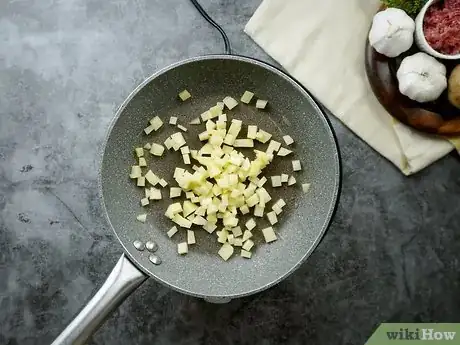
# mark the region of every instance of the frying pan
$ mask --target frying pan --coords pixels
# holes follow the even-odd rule
[[[136,88],[120,107],[110,127],[103,151],[99,180],[101,200],[108,221],[124,249],[124,253],[103,285],[89,303],[52,344],[83,344],[114,309],[147,278],[151,277],[177,291],[218,303],[259,292],[276,284],[285,278],[304,262],[320,241],[329,224],[337,202],[340,184],[340,171],[339,154],[332,128],[323,113],[305,89],[283,72],[265,63],[247,57],[226,55],[212,55],[185,60],[170,66],[153,75]],[[173,224],[163,214],[170,201],[167,187],[163,191],[164,199],[141,210],[139,201],[144,192],[128,178],[130,167],[135,161],[132,149],[148,142],[162,142],[178,129],[168,125],[169,117],[174,116],[190,130],[184,134],[189,146],[199,148],[197,134],[204,127],[187,125],[191,120],[228,95],[238,98],[246,90],[251,90],[260,98],[270,100],[267,111],[259,111],[252,105],[241,104],[226,114],[231,118],[239,118],[246,124],[254,124],[270,133],[280,141],[282,136],[288,134],[294,138],[294,155],[278,158],[264,173],[265,177],[283,173],[292,174],[291,159],[300,159],[304,170],[297,174],[297,187],[272,188],[265,185],[275,201],[282,197],[287,203],[275,227],[279,239],[271,244],[264,244],[259,231],[255,231],[255,242],[259,243],[251,260],[235,256],[225,263],[217,254],[219,246],[214,236],[196,228],[197,245],[189,246],[189,254],[178,256],[176,243],[184,241],[184,234],[178,233],[171,240],[165,233]],[[184,166],[179,154],[167,152],[162,158],[147,156],[149,168],[172,184],[172,174],[176,166]],[[157,265],[150,261],[152,253],[147,250],[137,250],[133,243],[137,241],[154,241],[158,246],[155,256]],[[166,122],[159,131],[147,136],[142,131],[156,114]],[[176,96],[184,89],[189,90],[193,97],[187,102],[180,102]],[[136,215],[148,211],[147,223],[136,222]],[[303,194],[300,183],[311,183],[310,191]],[[265,227],[264,219],[257,218],[258,229]]]

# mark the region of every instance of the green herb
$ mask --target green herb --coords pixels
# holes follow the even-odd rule
[[[396,8],[404,10],[407,14],[413,17],[415,17],[421,10],[427,1],[428,0],[382,0],[382,3],[388,7]]]

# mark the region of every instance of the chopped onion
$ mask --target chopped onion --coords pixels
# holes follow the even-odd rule
[[[189,154],[190,152],[189,147],[187,146],[182,146],[180,150],[182,154]]]
[[[249,251],[247,251],[243,249],[242,248],[240,256],[244,258],[250,259],[252,257],[252,253]]]
[[[160,200],[162,199],[161,190],[157,189],[153,187],[150,190],[150,200]]]
[[[261,188],[267,181],[267,179],[264,175],[262,178],[260,178],[257,184],[257,186]]]
[[[170,238],[175,234],[179,231],[178,230],[176,226],[173,226],[167,233],[168,237]]]
[[[187,132],[187,128],[179,124],[180,125],[177,125],[178,128],[185,132]]]
[[[302,189],[304,193],[307,193],[309,190],[311,186],[311,184],[309,183],[304,183],[306,184],[302,184]]]
[[[203,226],[206,225],[207,221],[205,218],[200,215],[196,215],[192,222],[194,224]]]
[[[187,200],[183,202],[183,213],[185,217],[186,217],[194,212],[195,212],[198,207],[199,206],[197,206],[188,200]]]
[[[267,213],[267,217],[271,225],[273,225],[277,223],[278,222],[276,213],[273,211]]]
[[[157,185],[160,180],[160,178],[154,174],[150,169],[146,174],[145,177],[148,182],[153,186]]]
[[[168,218],[173,219],[174,216],[179,213],[182,212],[182,205],[179,203],[175,203],[170,205],[169,205],[165,213],[165,214]]]
[[[282,144],[274,140],[271,140],[268,147],[266,152],[269,154],[273,154],[274,152],[278,152]]]
[[[159,183],[162,187],[166,187],[168,185],[167,181],[163,180],[165,179],[160,179]]]
[[[288,186],[294,185],[296,182],[296,180],[294,176],[290,176],[288,182]]]
[[[189,228],[192,226],[192,222],[188,220],[181,215],[176,213],[172,219],[173,223],[174,222],[181,227],[185,228]]]
[[[146,143],[144,146],[144,149],[150,150],[151,146],[151,144],[150,143]]]
[[[171,137],[168,137],[164,142],[165,147],[169,150],[171,149],[173,145]]]
[[[236,139],[234,142],[233,146],[236,147],[254,147],[254,143],[252,139]]]
[[[261,109],[265,109],[268,103],[268,101],[259,99],[260,100],[257,100],[256,104],[256,108]]]
[[[232,256],[234,251],[233,246],[227,243],[224,243],[218,253],[222,258],[225,262],[226,261]]]
[[[272,210],[278,215],[282,213],[282,209],[283,208],[279,207],[279,205],[275,204],[272,206]]]
[[[192,122],[191,120],[189,124],[194,125],[199,125],[201,123],[200,118],[196,118],[192,120]]]
[[[257,135],[258,127],[254,125],[249,125],[248,128],[247,138],[252,139],[256,139]]]
[[[209,233],[213,233],[214,231],[217,227],[217,225],[215,223],[207,222],[206,225],[203,226],[204,231],[205,230]]]
[[[245,241],[242,247],[244,250],[249,251],[253,248],[254,244],[255,243],[251,240],[249,239]]]
[[[142,198],[141,201],[141,206],[145,206],[149,204],[149,199],[147,198]]]
[[[146,159],[144,157],[140,157],[139,160],[139,166],[142,167],[146,167],[147,165]]]
[[[206,131],[207,132],[203,132],[199,134],[199,140],[201,141],[205,141],[209,139],[210,138],[210,134]]]
[[[150,123],[154,130],[155,131],[157,131],[163,125],[163,121],[157,116],[154,117],[154,118],[150,120]]]
[[[162,145],[156,143],[152,143],[150,153],[153,155],[158,156],[162,156],[165,149],[164,148]]]
[[[170,198],[173,198],[180,197],[182,192],[182,189],[178,187],[171,187],[170,190]]]
[[[254,219],[252,218],[248,220],[245,225],[248,230],[250,231],[256,227],[256,223]]]
[[[234,236],[233,234],[230,234],[227,236],[227,240],[230,245],[234,245]]]
[[[136,219],[140,222],[144,223],[146,222],[147,214],[141,214],[137,216]]]
[[[254,95],[255,94],[249,91],[245,91],[241,98],[241,102],[247,104],[249,104],[251,101]]]
[[[261,205],[256,205],[254,209],[254,216],[259,217],[263,217],[264,213],[264,207],[260,206]]]
[[[253,235],[251,231],[247,230],[245,232],[244,230],[242,241],[243,239],[243,242],[247,241],[248,239],[252,238]]]
[[[280,187],[282,186],[281,177],[282,176],[272,176],[271,179],[272,183],[272,187]]]
[[[131,169],[130,178],[135,179],[142,176],[142,171],[140,166],[136,165],[135,165],[131,167]]]
[[[302,170],[300,161],[298,160],[294,160],[293,162],[292,160],[293,171],[298,171]]]
[[[145,177],[140,176],[140,177],[137,178],[137,186],[140,187],[145,187]]]
[[[237,106],[238,104],[238,102],[233,98],[229,96],[228,96],[223,99],[223,102],[228,109],[231,110]]]
[[[183,91],[179,93],[178,97],[183,101],[189,100],[187,99],[191,98],[191,95],[189,91],[185,89],[184,91],[183,89]]]
[[[188,245],[195,244],[196,244],[195,234],[193,230],[187,230],[187,243]]]
[[[191,164],[190,155],[188,154],[183,154],[183,160],[184,164],[189,165]]]
[[[244,215],[250,212],[250,211],[247,205],[244,205],[240,207],[240,210],[243,215]]]
[[[205,122],[209,120],[211,118],[212,114],[211,115],[210,111],[207,111],[203,112],[200,116],[203,122]]]
[[[146,135],[150,134],[153,130],[154,132],[154,127],[151,125],[147,126],[149,127],[144,128],[144,131]]]
[[[276,203],[279,207],[283,208],[285,205],[286,207],[286,203],[283,199],[279,199]]]
[[[231,229],[232,233],[234,236],[236,238],[242,235],[243,233],[241,229],[241,227],[237,226],[239,227],[235,227]]]
[[[177,245],[178,250],[178,254],[183,255],[188,253],[188,246],[187,242],[182,242]]]
[[[144,149],[140,147],[136,148],[135,149],[135,150],[137,157],[143,157],[144,155]]]
[[[282,174],[281,177],[281,182],[283,183],[287,183],[289,179],[289,175],[287,174]]]
[[[171,118],[170,116],[169,124],[174,125],[178,124],[177,123],[178,118],[173,116]]]
[[[269,243],[277,240],[277,237],[272,227],[270,227],[263,229],[262,232],[266,242]]]
[[[285,148],[281,147],[278,152],[277,155],[280,156],[286,156],[292,153],[292,151]]]
[[[263,130],[259,129],[256,135],[256,139],[260,142],[262,143],[266,143],[267,141],[271,139],[272,135],[269,133]]]
[[[242,238],[236,238],[234,239],[234,243],[233,245],[235,246],[242,247],[243,243],[243,242]]]
[[[294,141],[291,136],[287,135],[283,136],[283,139],[288,146],[294,143]]]
[[[177,132],[172,135],[171,134],[172,146],[175,151],[178,151],[180,148],[181,147],[186,144],[186,142],[181,132]]]

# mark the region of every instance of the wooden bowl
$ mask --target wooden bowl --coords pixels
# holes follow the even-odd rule
[[[410,99],[399,92],[398,81],[396,75],[399,67],[404,57],[415,54],[420,51],[415,44],[409,51],[395,58],[390,58],[380,54],[373,48],[367,39],[365,51],[365,63],[367,76],[372,89],[377,98],[382,105],[391,115],[407,125],[423,132],[448,136],[456,136],[460,135],[460,109],[456,108],[449,102],[446,90],[435,102],[419,103]],[[447,70],[447,76],[449,76],[453,69],[459,62],[443,60]]]

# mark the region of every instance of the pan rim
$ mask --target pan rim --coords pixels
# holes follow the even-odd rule
[[[288,277],[298,269],[311,255],[321,242],[330,226],[338,207],[342,186],[342,170],[341,155],[336,134],[334,130],[331,122],[309,91],[304,87],[293,77],[274,65],[258,59],[241,55],[213,54],[209,55],[203,55],[189,58],[173,63],[157,71],[140,83],[125,99],[116,110],[115,114],[111,121],[102,144],[99,151],[98,182],[98,196],[101,204],[104,217],[123,249],[124,253],[137,268],[149,277],[171,289],[187,295],[202,298],[228,298],[233,299],[252,295],[268,289],[274,286]],[[319,232],[314,242],[297,263],[284,273],[269,283],[256,288],[251,289],[242,293],[227,295],[206,295],[198,293],[170,283],[154,274],[137,260],[126,247],[114,227],[108,215],[102,188],[102,169],[104,157],[108,141],[116,123],[126,107],[133,98],[150,82],[161,75],[173,69],[183,65],[204,60],[232,60],[241,61],[256,65],[266,69],[285,79],[301,91],[316,111],[323,122],[336,151],[334,157],[335,172],[334,191],[332,200],[322,228]]]

